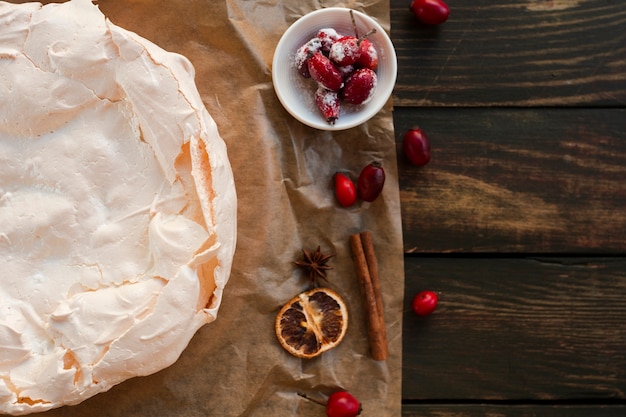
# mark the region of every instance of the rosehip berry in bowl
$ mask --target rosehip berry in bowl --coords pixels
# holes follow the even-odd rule
[[[339,66],[353,65],[360,57],[360,47],[359,40],[352,36],[344,36],[332,44],[329,53],[329,58]]]
[[[378,66],[378,53],[375,47],[369,39],[366,38],[361,41],[360,47],[360,56],[356,63],[359,67],[368,68],[375,71]]]
[[[320,86],[316,91],[315,96],[315,100],[316,104],[324,116],[327,122],[332,125],[337,120],[339,116],[340,106],[340,102],[338,93],[333,91],[328,90],[325,88]]]
[[[311,78],[315,80],[321,86],[332,91],[339,91],[343,86],[343,75],[330,59],[320,52],[316,52],[308,61],[308,67]]]
[[[359,198],[367,202],[373,202],[381,194],[385,180],[385,173],[383,167],[377,162],[372,162],[363,168],[358,179],[357,193]]]
[[[433,313],[437,306],[438,302],[438,295],[434,292],[429,290],[425,290],[420,292],[413,298],[411,306],[414,313],[421,317],[425,317]]]
[[[445,22],[448,18],[450,13],[449,6],[442,0],[412,0],[410,8],[420,22],[430,25],[437,25]]]
[[[356,70],[347,77],[345,83],[341,96],[344,101],[350,104],[357,105],[367,104],[374,96],[378,82],[376,73],[372,70],[367,68],[362,68]]]
[[[431,147],[429,138],[423,130],[419,128],[412,128],[405,133],[402,144],[403,152],[412,164],[419,166],[425,165],[430,161],[431,153]]]
[[[308,66],[308,61],[311,56],[322,48],[322,41],[318,38],[313,38],[301,46],[296,52],[295,58],[294,58],[296,67],[299,73],[305,78],[311,78],[309,71]]]

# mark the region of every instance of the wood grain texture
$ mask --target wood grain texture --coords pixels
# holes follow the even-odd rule
[[[391,35],[397,51],[400,69],[393,98],[395,106],[581,106],[623,106],[626,102],[626,1],[594,0],[446,0],[451,10],[450,18],[445,24],[433,27],[419,24],[409,10],[410,0],[391,0]]]
[[[433,27],[419,24],[408,9],[409,0],[391,0],[391,35],[398,55],[399,71],[393,98],[405,251],[405,312],[403,324],[403,416],[473,417],[477,416],[554,417],[576,416],[615,417],[626,414],[626,174],[626,2],[607,0],[446,0],[452,12],[447,23]],[[429,134],[433,147],[431,163],[421,168],[410,165],[402,154],[401,143],[405,131],[417,125]],[[439,292],[441,303],[434,315],[422,320],[410,311],[411,298],[424,288]]]
[[[439,257],[431,258],[411,256],[405,258],[405,316],[403,326],[403,400],[525,400],[532,401],[602,399],[611,400],[626,399],[626,270],[626,258],[533,258],[515,259]],[[410,303],[413,296],[423,289],[435,290],[440,296],[440,303],[434,314],[426,318],[420,318],[410,312]]]
[[[626,109],[440,109],[396,108],[394,112],[397,146],[405,252],[518,252],[541,253],[624,253],[626,246],[626,122]],[[428,133],[432,146],[432,160],[426,167],[413,167],[402,154],[401,143],[404,133],[413,126],[420,126]]]
[[[557,405],[553,406],[547,405],[487,405],[403,405],[402,417],[510,417],[623,417],[626,413],[626,406],[620,405],[611,406]]]

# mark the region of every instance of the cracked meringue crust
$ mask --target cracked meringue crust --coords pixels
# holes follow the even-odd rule
[[[131,377],[152,374],[175,362],[198,329],[215,320],[230,272],[236,239],[236,193],[225,145],[195,86],[193,66],[185,57],[165,51],[150,42],[109,22],[90,0],[73,0],[60,4],[29,3],[17,5],[0,1],[0,272],[0,413],[22,415],[80,402]]]

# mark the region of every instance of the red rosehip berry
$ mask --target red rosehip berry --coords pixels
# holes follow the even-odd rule
[[[355,185],[352,180],[345,175],[339,172],[337,172],[334,176],[335,195],[340,204],[345,207],[349,207],[355,203],[357,198],[357,190]]]
[[[413,298],[411,306],[414,313],[421,317],[427,316],[433,313],[437,306],[438,302],[438,295],[432,291],[427,290],[419,293]]]
[[[333,91],[328,90],[323,87],[319,86],[315,93],[315,101],[317,106],[322,113],[326,121],[332,126],[339,117],[340,106],[340,102],[338,93]]]
[[[431,153],[431,147],[429,139],[425,132],[419,128],[412,128],[405,133],[402,144],[403,152],[409,160],[409,161],[415,165],[420,166],[426,165],[430,161]]]
[[[411,3],[410,8],[417,18],[417,19],[426,24],[431,25],[437,25],[443,23],[448,19],[450,12],[449,6],[442,0],[413,0]]]
[[[368,68],[362,68],[356,70],[347,77],[341,97],[346,102],[355,105],[365,104],[373,97],[377,84],[377,76],[375,72]]]
[[[366,38],[361,41],[360,46],[360,54],[359,58],[356,63],[359,67],[368,68],[375,71],[378,66],[378,54],[376,49],[372,42]]]
[[[359,401],[351,394],[345,391],[338,391],[331,394],[328,399],[326,407],[326,413],[327,417],[356,417],[361,413],[362,407]]]
[[[317,52],[308,59],[308,67],[311,78],[315,80],[318,84],[331,91],[339,91],[343,86],[343,76],[336,66],[331,62],[329,58],[324,55],[320,52]]]
[[[308,66],[308,61],[310,57],[321,49],[322,45],[322,41],[317,38],[312,38],[307,42],[300,47],[296,52],[295,57],[295,64],[298,71],[304,78],[311,78],[309,71]]]
[[[358,197],[364,201],[371,202],[378,198],[383,188],[385,180],[385,173],[383,167],[377,162],[373,162],[364,167],[359,176],[357,189]]]
[[[339,66],[353,65],[360,57],[360,40],[353,36],[343,36],[332,44],[329,51],[329,58]]]

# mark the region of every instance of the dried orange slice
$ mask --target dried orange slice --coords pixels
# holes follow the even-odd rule
[[[299,294],[283,306],[277,315],[275,325],[276,335],[281,345],[289,352],[295,356],[302,358],[311,358],[337,346],[343,339],[346,333],[348,325],[348,312],[344,300],[334,291],[327,288],[320,287]]]

